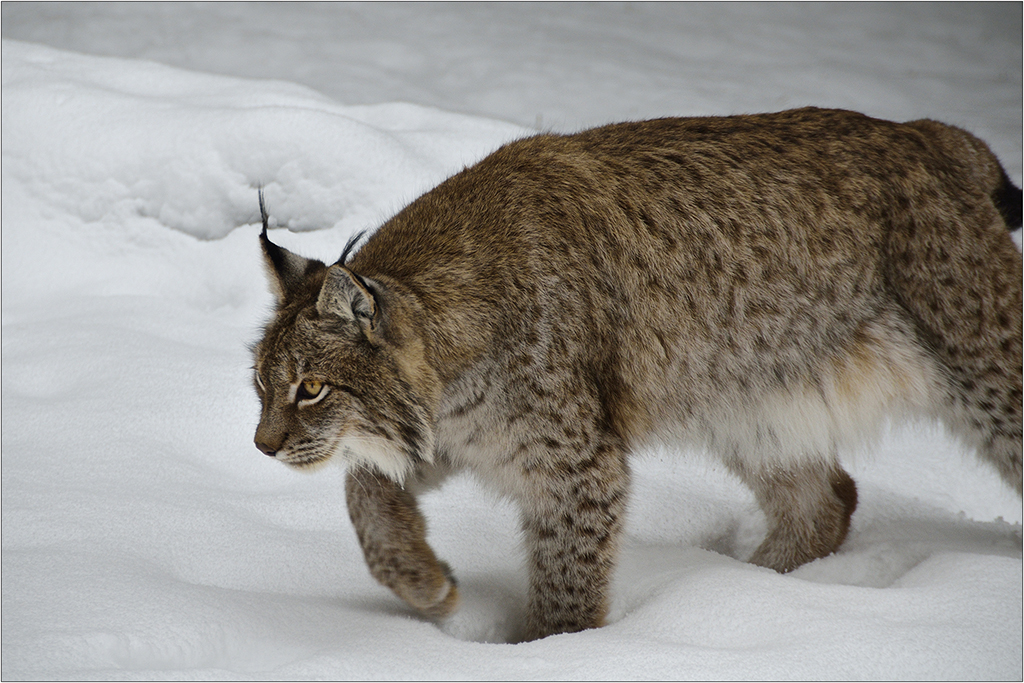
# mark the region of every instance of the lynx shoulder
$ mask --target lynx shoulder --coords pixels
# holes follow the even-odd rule
[[[347,505],[372,575],[425,615],[444,616],[457,608],[458,591],[452,574],[427,545],[416,493],[465,468],[519,505],[530,570],[527,638],[600,626],[607,611],[609,580],[628,502],[630,452],[656,442],[704,446],[750,486],[768,518],[769,532],[749,561],[784,572],[839,549],[857,503],[856,485],[839,464],[838,452],[874,433],[882,420],[921,416],[941,419],[1020,493],[1022,486],[1022,260],[1007,231],[1021,225],[1021,197],[986,144],[963,130],[932,121],[892,123],[845,111],[804,109],[772,114],[718,118],[667,119],[610,125],[573,135],[542,135],[509,143],[416,200],[330,266],[271,244],[265,226],[261,239],[279,308],[255,349],[255,379],[263,410],[254,441],[262,452],[294,467],[311,467],[333,459],[348,463]]]

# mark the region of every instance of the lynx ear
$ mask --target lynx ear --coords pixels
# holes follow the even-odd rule
[[[283,303],[299,286],[312,265],[318,264],[323,265],[318,261],[304,258],[270,242],[267,232],[268,228],[268,216],[265,209],[262,188],[259,192],[259,200],[263,229],[260,235],[260,240],[264,257],[264,262],[278,303]]]
[[[333,316],[357,322],[362,327],[371,331],[375,329],[379,320],[379,310],[371,282],[342,266],[337,264],[328,268],[326,277],[317,301],[316,307],[321,316]]]
[[[270,242],[264,230],[260,237],[264,258],[264,262],[272,285],[272,289],[279,303],[283,303],[301,284],[311,265],[319,263],[318,261],[304,258]]]

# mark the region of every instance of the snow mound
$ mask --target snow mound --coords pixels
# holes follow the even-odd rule
[[[525,134],[517,127],[408,104],[343,107],[306,88],[283,82],[252,81],[186,72],[154,63],[135,62],[127,69],[123,60],[74,55],[38,46],[4,41],[3,60],[5,173],[30,181],[35,194],[48,204],[92,222],[119,221],[136,216],[152,218],[169,227],[206,239],[221,238],[237,226],[254,221],[253,188],[265,185],[279,223],[296,231],[370,224],[381,219],[380,206],[399,208],[464,164],[472,163],[502,140]]]

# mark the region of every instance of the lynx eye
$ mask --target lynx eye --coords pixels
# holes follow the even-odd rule
[[[299,401],[313,402],[317,401],[325,395],[328,386],[317,380],[304,380],[300,384],[296,393],[296,399]]]

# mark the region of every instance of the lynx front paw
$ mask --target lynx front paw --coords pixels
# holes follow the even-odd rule
[[[439,562],[433,566],[415,570],[403,576],[394,577],[394,582],[389,586],[394,592],[411,606],[426,616],[436,619],[448,617],[459,608],[459,594],[456,582],[447,563]]]

